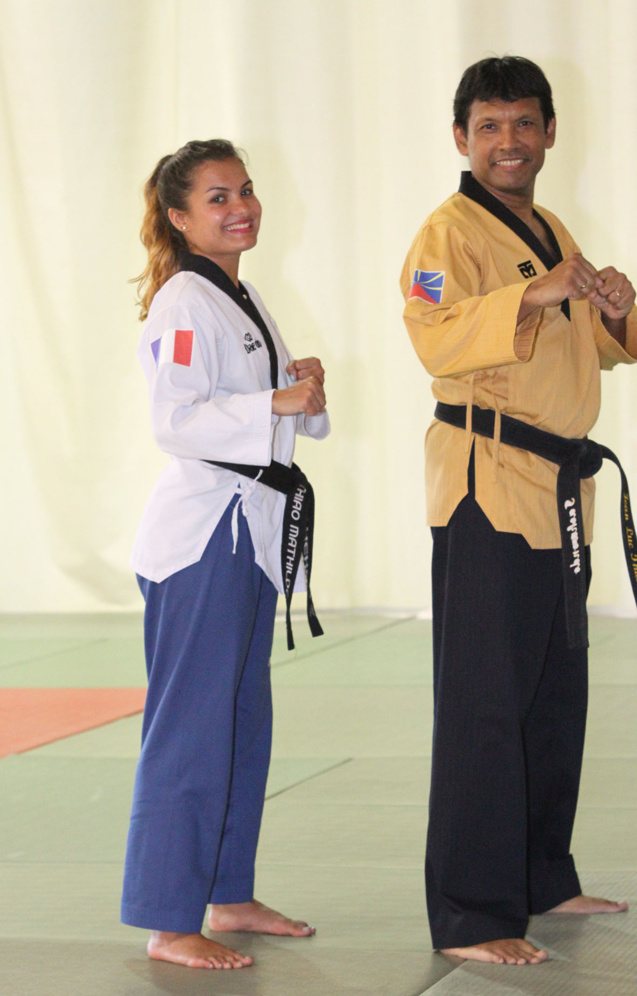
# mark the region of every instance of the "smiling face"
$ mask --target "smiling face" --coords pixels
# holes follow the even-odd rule
[[[236,284],[238,277],[238,270],[240,253],[256,245],[261,215],[261,206],[253,190],[253,185],[243,164],[237,159],[232,158],[220,161],[206,161],[194,170],[186,211],[169,208],[168,213],[171,222],[184,235],[189,251],[207,257],[221,267]]]
[[[471,106],[466,132],[460,125],[454,123],[454,137],[460,154],[468,156],[472,174],[479,183],[513,210],[532,205],[535,178],[543,165],[546,150],[553,146],[555,138],[555,118],[545,127],[539,99],[535,97],[510,102],[474,100]]]

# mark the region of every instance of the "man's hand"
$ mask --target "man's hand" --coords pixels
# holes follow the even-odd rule
[[[539,308],[559,306],[563,300],[579,300],[597,293],[603,287],[604,281],[593,265],[580,254],[576,253],[565,259],[546,274],[533,281],[527,288],[522,298],[518,315],[518,324],[522,321],[534,310]]]
[[[621,320],[628,315],[635,303],[636,293],[633,286],[624,273],[618,272],[614,267],[610,266],[598,271],[598,278],[602,281],[596,285],[587,296],[593,305],[597,307],[602,312],[602,316],[606,316],[613,321]]]
[[[293,415],[301,413],[308,415],[318,415],[324,411],[326,402],[324,388],[325,373],[320,361],[314,357],[291,361],[286,368],[289,375],[296,378],[296,382],[286,389],[275,390],[272,397],[272,413],[278,415]]]
[[[291,361],[286,368],[287,373],[297,381],[304,379],[310,376],[315,376],[324,385],[325,373],[319,358],[314,357],[307,358]]]
[[[598,272],[581,254],[573,254],[554,267],[551,271],[528,286],[522,298],[518,314],[518,325],[536,308],[558,306],[564,299],[575,300],[586,298],[600,310],[602,320],[606,329],[621,346],[625,348],[626,334],[626,317],[634,306],[636,295],[635,290],[625,274],[619,272],[613,267],[606,267]]]

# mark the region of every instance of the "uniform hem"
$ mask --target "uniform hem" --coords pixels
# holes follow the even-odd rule
[[[175,933],[200,933],[204,922],[205,909],[196,918],[191,912],[140,907],[122,904],[121,911],[121,922],[127,925],[143,929]]]
[[[235,887],[226,887],[219,890],[214,890],[210,898],[211,904],[216,905],[238,904],[252,902],[254,899],[254,877],[243,888]]]
[[[548,869],[545,865],[542,869],[543,875],[551,884],[540,889],[531,887],[530,908],[531,915],[542,915],[560,904],[580,895],[582,891],[581,886],[572,857],[570,856],[566,860],[558,862],[562,867]],[[531,874],[535,871],[531,865]]]
[[[493,941],[516,937],[524,938],[528,927],[528,920],[515,920],[497,919],[487,915],[473,913],[452,914],[453,925],[441,930],[431,927],[432,944],[435,950],[472,946]]]

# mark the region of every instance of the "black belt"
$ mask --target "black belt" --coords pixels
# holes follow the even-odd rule
[[[285,495],[286,501],[283,521],[281,555],[281,565],[286,611],[287,646],[289,650],[294,649],[291,621],[291,601],[299,565],[303,561],[306,582],[308,623],[313,637],[324,635],[315,611],[310,590],[312,559],[315,502],[312,486],[298,466],[294,463],[289,467],[274,460],[267,466],[237,464],[206,460],[205,462],[234,472],[240,475],[253,479]]]
[[[503,443],[531,452],[559,466],[557,481],[557,500],[562,546],[562,558],[566,605],[567,634],[570,648],[588,646],[586,603],[587,586],[584,565],[584,534],[579,479],[591,477],[599,471],[605,458],[611,461],[618,467],[621,477],[620,517],[625,555],[634,598],[637,605],[637,545],[626,476],[618,458],[610,449],[587,438],[573,439],[558,436],[503,414],[501,418],[500,438]],[[491,409],[483,409],[473,405],[471,430],[482,437],[494,438],[496,412]],[[466,425],[466,406],[437,402],[434,416],[441,421],[463,429]]]

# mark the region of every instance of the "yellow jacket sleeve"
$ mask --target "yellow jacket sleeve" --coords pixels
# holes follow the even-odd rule
[[[454,225],[433,222],[425,225],[416,238],[403,268],[401,287],[406,300],[404,319],[412,342],[420,359],[430,374],[440,377],[469,373],[475,370],[525,361],[530,357],[534,338],[542,313],[535,313],[518,326],[517,319],[520,303],[526,287],[523,282],[504,286],[487,242],[478,243]],[[417,295],[410,296],[416,270],[444,272],[440,302],[427,302]]]

